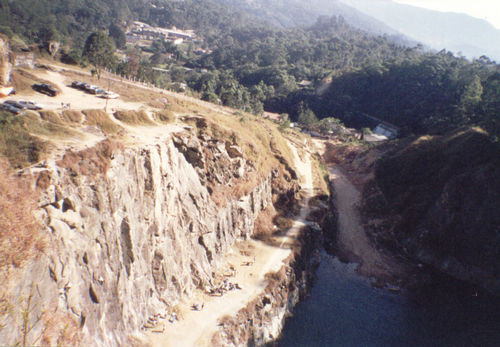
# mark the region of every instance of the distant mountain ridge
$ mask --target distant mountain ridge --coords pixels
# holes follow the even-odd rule
[[[301,0],[217,0],[221,3],[235,7],[260,19],[267,22],[272,25],[284,28],[295,27],[305,27],[313,25],[319,16],[336,16],[344,18],[347,23],[353,27],[375,35],[384,35],[389,37],[395,42],[406,45],[415,45],[416,42],[405,37],[379,20],[372,17],[352,7],[345,4],[338,0],[311,0],[306,2]]]
[[[478,58],[484,55],[496,60],[500,60],[500,31],[487,21],[464,14],[434,11],[413,6],[396,3],[390,0],[340,0],[345,4],[354,8],[384,23],[393,29],[438,51],[444,49],[457,53],[460,52],[468,58]]]

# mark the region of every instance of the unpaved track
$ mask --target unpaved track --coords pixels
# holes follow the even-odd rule
[[[284,236],[276,240],[280,246],[270,245],[264,241],[252,240],[245,241],[235,247],[226,258],[226,264],[232,264],[236,270],[236,275],[229,280],[234,283],[238,283],[243,289],[227,292],[223,297],[211,297],[199,292],[190,302],[183,302],[183,320],[174,323],[162,322],[164,329],[162,333],[146,332],[150,343],[154,346],[162,347],[169,346],[211,346],[211,338],[218,328],[218,320],[227,315],[233,316],[256,297],[263,292],[267,284],[266,274],[276,272],[283,266],[283,261],[292,253],[290,243],[297,237],[300,230],[305,224],[305,218],[309,211],[308,201],[313,191],[313,185],[310,156],[306,154],[303,161],[299,158],[296,147],[289,145],[294,155],[296,168],[302,178],[301,187],[305,192],[306,197],[299,215],[293,225]],[[252,266],[244,266],[243,263],[250,258],[239,252],[242,247],[253,250],[250,259],[254,259]],[[188,308],[194,303],[204,303],[204,308],[200,311],[192,311]],[[163,328],[155,328],[160,331]]]

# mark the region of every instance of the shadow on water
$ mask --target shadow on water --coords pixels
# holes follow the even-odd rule
[[[357,274],[355,270],[356,264],[343,263],[336,258],[323,252],[322,261],[317,272],[317,281],[309,296],[297,305],[294,311],[294,316],[287,320],[281,339],[272,346],[300,346],[500,346],[500,298],[486,295],[449,278],[436,277],[432,283],[415,290],[394,294],[385,289],[378,289],[371,286],[369,280]]]

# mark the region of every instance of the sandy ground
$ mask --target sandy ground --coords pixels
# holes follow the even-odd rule
[[[182,320],[172,323],[165,320],[153,329],[147,331],[147,336],[152,346],[181,346],[185,347],[194,346],[211,346],[211,338],[218,328],[218,320],[227,315],[234,315],[263,291],[267,284],[265,274],[276,272],[282,267],[284,261],[291,253],[290,243],[298,235],[298,231],[305,225],[305,218],[308,212],[308,200],[312,193],[313,187],[310,157],[307,153],[303,160],[300,160],[296,147],[290,146],[294,155],[296,168],[302,177],[301,187],[306,193],[306,198],[299,214],[291,229],[283,236],[275,238],[272,246],[269,242],[254,240],[243,241],[235,245],[224,261],[225,265],[221,270],[223,274],[232,265],[236,271],[234,275],[227,278],[230,282],[239,284],[242,289],[230,291],[221,297],[210,296],[200,291],[188,301],[181,303]],[[193,304],[203,305],[203,309],[199,311],[190,310]]]
[[[47,80],[60,89],[61,93],[55,97],[51,97],[47,95],[32,91],[27,94],[18,94],[10,96],[1,100],[26,100],[38,102],[44,106],[44,110],[53,110],[60,111],[64,109],[80,110],[91,109],[107,109],[108,113],[112,112],[117,109],[134,110],[144,109],[149,116],[151,120],[155,123],[151,116],[151,108],[139,102],[131,102],[120,99],[111,99],[107,100],[99,97],[74,88],[70,88],[71,80],[57,71],[53,71],[37,69],[32,71],[36,75],[43,80]],[[183,131],[182,127],[174,124],[155,126],[130,126],[118,120],[111,116],[111,120],[127,130],[127,141],[134,143],[153,143],[167,134],[173,132]],[[99,130],[93,127],[83,127],[78,129],[80,132],[79,137],[62,139],[57,140],[59,148],[54,150],[55,156],[61,155],[68,149],[74,150],[79,150],[93,146],[107,137]],[[52,66],[54,69],[59,70],[58,66]],[[76,69],[71,71],[83,73]],[[63,107],[63,104],[68,106]]]
[[[41,78],[52,82],[61,89],[62,93],[54,98],[38,93],[29,96],[27,100],[37,101],[47,106],[47,109],[61,109],[61,103],[70,104],[72,109],[104,109],[107,100],[70,87],[71,80],[59,73],[66,71],[92,76],[88,71],[77,67],[61,66],[53,62],[45,62],[45,64],[55,71],[39,70],[34,70],[33,73]],[[220,105],[216,105],[193,97],[163,89],[157,88],[149,84],[136,81],[129,81],[111,73],[103,72],[102,79],[126,84],[138,88],[144,89],[160,93],[168,97],[169,96],[203,106],[225,114],[233,114],[234,110]],[[144,104],[135,102],[126,102],[120,99],[108,99],[108,112],[112,109],[139,109]],[[25,100],[26,97],[13,96],[6,99],[19,100]]]
[[[106,105],[106,100],[95,95],[92,95],[80,90],[73,88],[69,86],[71,82],[68,78],[57,72],[37,69],[32,72],[43,80],[48,80],[60,89],[61,93],[55,97],[51,97],[37,92],[34,92],[29,95],[13,95],[3,100],[24,100],[35,101],[44,105],[46,110],[63,110],[62,104],[70,104],[69,108],[78,110],[87,109],[104,109]],[[137,110],[143,106],[143,103],[128,102],[118,99],[108,99],[107,111],[114,109],[130,109]]]
[[[329,164],[328,168],[329,172],[330,181],[335,191],[335,202],[338,214],[338,248],[339,254],[350,261],[359,263],[358,272],[363,275],[368,276],[372,276],[379,280],[392,282],[403,275],[404,271],[403,267],[392,256],[377,249],[366,233],[363,227],[360,215],[359,208],[361,201],[361,195],[360,190],[365,182],[368,181],[369,175],[365,175],[363,179],[351,177],[339,167],[333,164]],[[324,140],[313,139],[314,145],[319,153],[324,153],[326,149],[326,145]]]
[[[358,207],[361,197],[360,193],[338,168],[334,167],[329,167],[330,179],[334,187],[336,195],[336,204],[339,218],[338,223],[339,232],[338,237],[339,248],[345,252],[348,252],[354,260],[360,262],[360,272],[366,275],[379,275],[384,274],[389,270],[385,261],[369,240],[361,224]]]

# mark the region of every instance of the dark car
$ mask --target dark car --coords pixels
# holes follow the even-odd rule
[[[3,103],[17,108],[22,110],[23,109],[27,109],[27,106],[24,105],[17,101],[12,100],[8,100]]]
[[[37,83],[32,86],[32,88],[35,90],[39,92],[53,97],[59,94],[60,92],[60,90],[56,88],[49,84],[45,83]]]
[[[71,84],[71,88],[72,87],[76,89],[84,90],[85,88],[85,83],[77,81],[73,81]]]
[[[22,109],[16,107],[12,105],[7,103],[2,103],[4,104],[0,104],[0,109],[16,114],[16,115],[22,112]]]
[[[44,108],[45,108],[45,106],[36,102],[30,101],[19,100],[17,103],[18,106],[14,106],[17,107],[22,107],[23,109],[34,110],[40,110]]]

